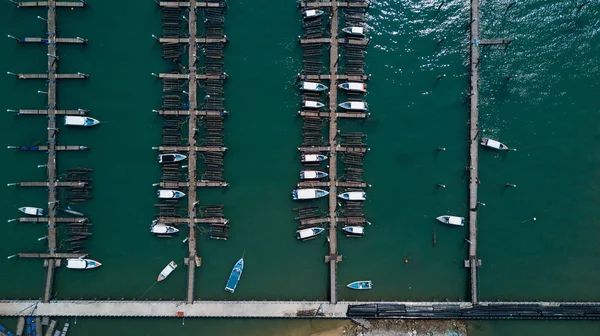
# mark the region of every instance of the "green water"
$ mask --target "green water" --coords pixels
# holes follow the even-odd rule
[[[487,205],[480,210],[480,294],[482,300],[600,300],[597,239],[600,235],[597,179],[600,156],[590,149],[599,142],[597,103],[600,5],[591,2],[578,13],[572,12],[580,3],[570,0],[541,0],[518,4],[502,15],[509,1],[482,3],[481,37],[514,39],[510,47],[483,47],[481,65],[481,132],[519,150],[503,154],[481,150],[480,197]],[[449,1],[438,11],[439,1],[404,1],[375,1],[368,14],[372,40],[366,59],[370,76],[368,100],[373,115],[367,122],[341,122],[342,130],[367,132],[370,151],[365,160],[365,178],[372,186],[364,210],[371,224],[364,239],[340,238],[339,297],[344,300],[467,300],[467,273],[461,264],[467,253],[467,229],[436,225],[433,218],[444,213],[467,215],[467,106],[464,102],[468,86],[467,69],[469,5],[467,1]],[[195,285],[196,299],[327,299],[328,270],[323,260],[328,248],[323,238],[301,243],[294,239],[293,203],[289,196],[301,167],[296,147],[301,144],[301,120],[295,115],[301,98],[293,84],[301,66],[302,51],[297,41],[301,25],[295,2],[229,1],[225,30],[230,41],[226,49],[226,108],[231,114],[225,122],[226,179],[232,186],[225,190],[199,190],[202,204],[223,204],[231,225],[229,241],[199,240],[199,253],[203,260]],[[160,10],[151,2],[96,1],[84,10],[59,9],[59,36],[89,38],[88,46],[59,46],[60,73],[89,72],[88,81],[60,81],[58,92],[59,109],[86,108],[103,123],[91,130],[61,129],[58,143],[91,146],[89,153],[59,153],[59,172],[78,166],[93,167],[93,200],[76,208],[92,219],[94,236],[87,245],[92,257],[105,264],[96,272],[57,271],[55,290],[57,298],[140,298],[169,260],[181,261],[188,253],[182,238],[158,239],[147,233],[156,202],[153,184],[161,178],[153,147],[159,144],[162,119],[150,111],[160,106],[162,84],[149,74],[169,70],[169,65],[160,58],[160,47],[150,35],[160,33]],[[39,298],[43,293],[44,270],[40,261],[1,258],[0,267],[14,276],[4,276],[0,286],[1,298]],[[1,166],[2,183],[44,180],[45,153],[25,153],[1,149],[5,164]],[[11,39],[0,39],[0,62],[12,72],[44,72],[46,46],[17,44]],[[45,117],[19,117],[4,113],[0,143],[8,145],[44,144]],[[45,88],[43,81],[17,81],[13,76],[1,76],[2,108],[44,108],[46,97],[35,92]],[[20,252],[45,251],[45,226],[6,223],[0,257]],[[17,36],[44,36],[43,9],[17,9],[5,2],[0,10],[5,32]],[[525,323],[475,324],[477,334],[494,335],[522,329],[525,335],[541,329],[548,334],[580,328],[583,334],[595,329],[586,323]],[[4,219],[18,217],[18,206],[44,206],[46,194],[42,189],[19,189],[0,187]],[[297,322],[196,320],[181,330],[230,328],[231,332],[255,328],[256,332],[294,328]],[[183,266],[141,299],[184,299],[186,280]],[[246,270],[234,297],[222,291],[229,271],[245,249]],[[342,285],[362,277],[373,280],[377,288],[368,292],[351,292]],[[181,323],[174,320],[139,321],[140,335]],[[100,328],[99,320],[81,320],[77,323],[88,336]],[[116,327],[128,321],[107,320],[102,328]],[[518,188],[504,188],[505,183],[515,183]],[[436,86],[436,77],[446,75]],[[437,154],[436,147],[448,148]]]

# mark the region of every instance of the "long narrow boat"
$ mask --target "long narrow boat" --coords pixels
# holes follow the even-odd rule
[[[308,188],[306,189],[296,189],[292,191],[292,195],[294,200],[303,200],[316,199],[327,196],[329,192],[325,190],[312,188]]]
[[[162,235],[171,235],[176,233],[180,231],[175,227],[163,224],[153,224],[151,227],[151,231],[153,234]]]
[[[177,267],[178,265],[173,261],[171,261],[160,273],[158,277],[157,281],[162,281],[168,277]]]
[[[296,231],[298,241],[299,240],[306,240],[314,238],[318,235],[324,231],[324,229],[319,227],[312,227],[314,228],[309,228]]]
[[[238,284],[242,274],[244,266],[244,262],[243,257],[242,258],[238,260],[236,264],[234,266],[229,277],[226,285],[225,290],[233,294]]]
[[[444,215],[436,218],[439,222],[446,224],[460,226],[464,226],[465,222],[465,221],[464,217],[452,216],[448,215]]]
[[[45,213],[43,209],[35,207],[20,207],[19,210],[20,211],[28,215],[35,216],[44,216]]]
[[[372,289],[372,281],[356,281],[347,285],[348,288],[358,290],[365,290]]]
[[[320,154],[302,154],[301,161],[301,162],[305,163],[318,162],[324,161],[328,159],[328,157],[324,155]]]
[[[167,153],[165,154],[159,154],[158,159],[159,163],[174,163],[179,162],[187,158],[185,155],[177,153]]]
[[[300,83],[299,89],[303,91],[309,91],[320,92],[325,91],[329,88],[328,87],[320,83],[304,81]]]
[[[309,170],[302,170],[300,173],[300,179],[306,180],[307,179],[319,179],[327,177],[329,175],[326,173],[321,171]]]
[[[357,102],[351,101],[353,102],[345,102],[338,104],[338,106],[344,109],[352,111],[366,111],[368,108],[368,104],[365,102]]]
[[[100,262],[94,260],[81,258],[69,258],[71,259],[67,259],[67,263],[66,267],[72,269],[91,269],[99,267],[102,265]]]
[[[324,11],[319,9],[310,9],[303,12],[303,16],[304,20],[313,19],[318,17],[324,14]]]
[[[339,88],[347,91],[358,92],[362,92],[362,93],[366,92],[366,87],[368,86],[364,83],[356,82],[345,82],[347,83],[342,83],[338,85]]]
[[[360,226],[347,226],[342,228],[342,230],[351,235],[363,235],[364,233],[364,227]]]
[[[177,190],[163,189],[157,190],[157,194],[158,198],[163,199],[177,199],[181,198],[185,196],[185,193],[182,192]]]
[[[491,148],[499,150],[509,150],[509,148],[507,146],[500,142],[487,138],[482,138],[481,143],[481,145]]]
[[[65,116],[64,119],[64,124],[68,126],[72,126],[87,127],[94,126],[100,123],[100,121],[96,119],[90,117],[76,116]]]
[[[338,197],[345,200],[356,201],[364,201],[366,198],[366,193],[362,191],[349,191],[351,192],[347,192],[339,194]]]
[[[343,32],[349,35],[359,36],[364,37],[365,35],[365,29],[362,27],[352,26],[354,27],[346,27],[342,29]]]
[[[305,100],[304,102],[303,100],[303,108],[318,109],[324,107],[324,104],[320,102],[316,101]]]

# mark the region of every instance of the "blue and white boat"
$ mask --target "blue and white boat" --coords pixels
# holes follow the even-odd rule
[[[460,226],[464,226],[465,222],[465,221],[464,217],[445,215],[435,218],[440,222],[446,224]]]
[[[305,189],[296,189],[292,191],[292,195],[294,200],[301,200],[316,199],[327,196],[329,192],[325,190],[313,188],[307,188]]]
[[[297,235],[297,239],[302,240],[306,240],[314,238],[318,235],[324,231],[324,229],[319,227],[312,227],[314,228],[309,228],[296,231]]]
[[[327,156],[320,154],[302,154],[301,161],[301,162],[306,163],[321,162],[327,160],[328,158]]]
[[[64,119],[64,124],[68,126],[74,126],[87,127],[94,126],[100,123],[98,120],[90,117],[76,116],[65,116]]]
[[[20,207],[19,210],[20,211],[28,215],[35,216],[44,216],[44,211],[42,208],[32,207]]]
[[[232,270],[226,285],[225,290],[233,294],[238,284],[243,271],[244,266],[244,262],[243,257],[237,261]]]
[[[183,192],[176,190],[161,189],[157,191],[157,194],[158,198],[163,199],[177,199],[181,198],[185,196],[185,192],[184,194]]]
[[[151,227],[151,231],[153,234],[160,235],[171,235],[176,233],[180,231],[175,227],[163,224],[153,224]]]
[[[300,83],[299,88],[300,90],[305,91],[310,91],[319,92],[324,91],[328,89],[328,87],[320,83],[304,81]]]
[[[159,154],[158,159],[159,163],[174,163],[179,162],[187,158],[185,155],[177,153],[167,153],[165,154]]]
[[[337,85],[339,88],[347,91],[360,92],[365,93],[367,85],[365,83],[355,82],[348,82]]]
[[[347,192],[339,194],[338,197],[345,200],[356,201],[364,201],[366,198],[366,193],[362,191],[349,191],[351,192]]]
[[[300,179],[306,180],[309,179],[319,179],[327,177],[329,175],[326,173],[321,171],[309,170],[302,170],[300,173]]]
[[[365,31],[364,27],[357,26],[353,26],[351,27],[346,27],[342,29],[343,32],[349,35],[365,37]]]
[[[66,267],[72,269],[91,269],[99,267],[102,265],[100,262],[94,260],[82,258],[73,258],[67,259],[67,263]]]
[[[319,9],[310,9],[303,12],[303,17],[305,20],[312,19],[316,18],[324,14],[324,11]]]
[[[366,102],[357,102],[353,101],[351,102],[345,102],[338,104],[338,106],[344,109],[352,111],[367,111],[368,107],[368,106]]]
[[[348,288],[358,290],[363,290],[372,289],[372,281],[356,281],[347,285]]]
[[[360,226],[347,226],[342,228],[342,230],[347,233],[347,234],[356,236],[363,235],[364,233],[364,227]]]
[[[482,138],[481,143],[481,145],[491,148],[499,150],[509,150],[509,148],[507,146],[500,142],[487,138]]]
[[[303,108],[318,109],[324,107],[324,105],[323,103],[316,101],[307,100],[303,101]]]

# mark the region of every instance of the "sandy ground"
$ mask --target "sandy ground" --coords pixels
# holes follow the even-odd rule
[[[389,320],[369,320],[373,327],[367,330],[351,322],[335,328],[328,330],[310,334],[310,336],[467,336],[466,324],[460,321],[448,320],[407,320],[391,319]]]

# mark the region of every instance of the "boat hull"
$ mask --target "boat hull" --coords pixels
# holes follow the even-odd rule
[[[464,217],[463,217],[444,215],[445,216],[440,216],[436,218],[439,222],[450,225],[460,226],[464,226],[465,225],[465,221]]]
[[[348,288],[356,290],[367,290],[372,289],[372,281],[356,281],[347,285]]]
[[[229,277],[226,285],[225,290],[231,293],[234,293],[241,277],[243,271],[244,265],[244,261],[242,257],[234,266]]]
[[[79,258],[81,259],[67,259],[67,263],[66,267],[70,269],[91,269],[99,267],[103,264],[94,260],[89,259],[85,259]]]
[[[157,281],[162,281],[168,277],[177,267],[178,265],[173,261],[171,261],[160,273],[158,277]]]

